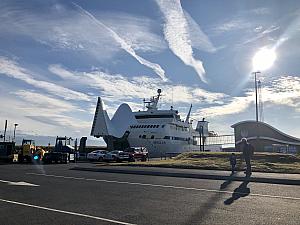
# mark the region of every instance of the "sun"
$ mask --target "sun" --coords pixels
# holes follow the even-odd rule
[[[253,66],[253,70],[256,71],[262,71],[267,69],[271,67],[276,59],[276,53],[274,49],[262,48],[255,54],[252,60]]]

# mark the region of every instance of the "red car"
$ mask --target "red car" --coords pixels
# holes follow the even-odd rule
[[[143,161],[147,161],[148,157],[148,150],[144,147],[132,147],[125,150],[129,153],[130,161],[134,161],[139,160],[145,162]]]

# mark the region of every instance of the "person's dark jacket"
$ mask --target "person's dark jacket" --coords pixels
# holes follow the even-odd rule
[[[243,155],[245,159],[251,159],[252,155],[253,157],[254,151],[254,147],[249,143],[248,143],[244,145],[242,151],[243,151]]]

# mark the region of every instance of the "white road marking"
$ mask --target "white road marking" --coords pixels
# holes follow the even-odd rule
[[[109,183],[126,184],[131,185],[146,186],[164,188],[178,189],[187,190],[199,191],[208,192],[220,193],[233,194],[233,193],[238,194],[245,194],[247,193],[218,190],[210,189],[196,188],[179,186],[165,185],[157,184],[141,183],[135,182],[119,181],[113,180],[95,179],[91,178],[75,177],[56,175],[47,174],[31,173],[27,173],[25,174],[32,175],[43,176],[50,177],[79,180],[91,181]],[[250,193],[249,196],[265,197],[270,198],[290,199],[291,200],[300,200],[300,197],[279,196],[262,194]]]
[[[99,220],[112,223],[126,225],[135,225],[131,223],[130,223],[113,220],[95,216],[84,214],[73,212],[56,209],[45,207],[19,202],[3,199],[0,198],[0,202],[2,202],[19,205],[27,207],[36,208],[38,209],[50,211],[60,213],[66,214],[83,217],[92,219]]]
[[[14,182],[10,181],[0,180],[0,182],[5,183],[9,184],[7,185],[23,186],[31,186],[36,187],[41,185],[39,185],[33,184],[22,181],[18,182]]]

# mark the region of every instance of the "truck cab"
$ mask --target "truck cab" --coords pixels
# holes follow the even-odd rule
[[[24,162],[22,161],[26,160],[26,162],[32,162],[34,154],[36,153],[36,148],[35,141],[30,139],[23,139],[22,142],[22,146],[21,151],[18,156],[19,160],[19,162]]]

